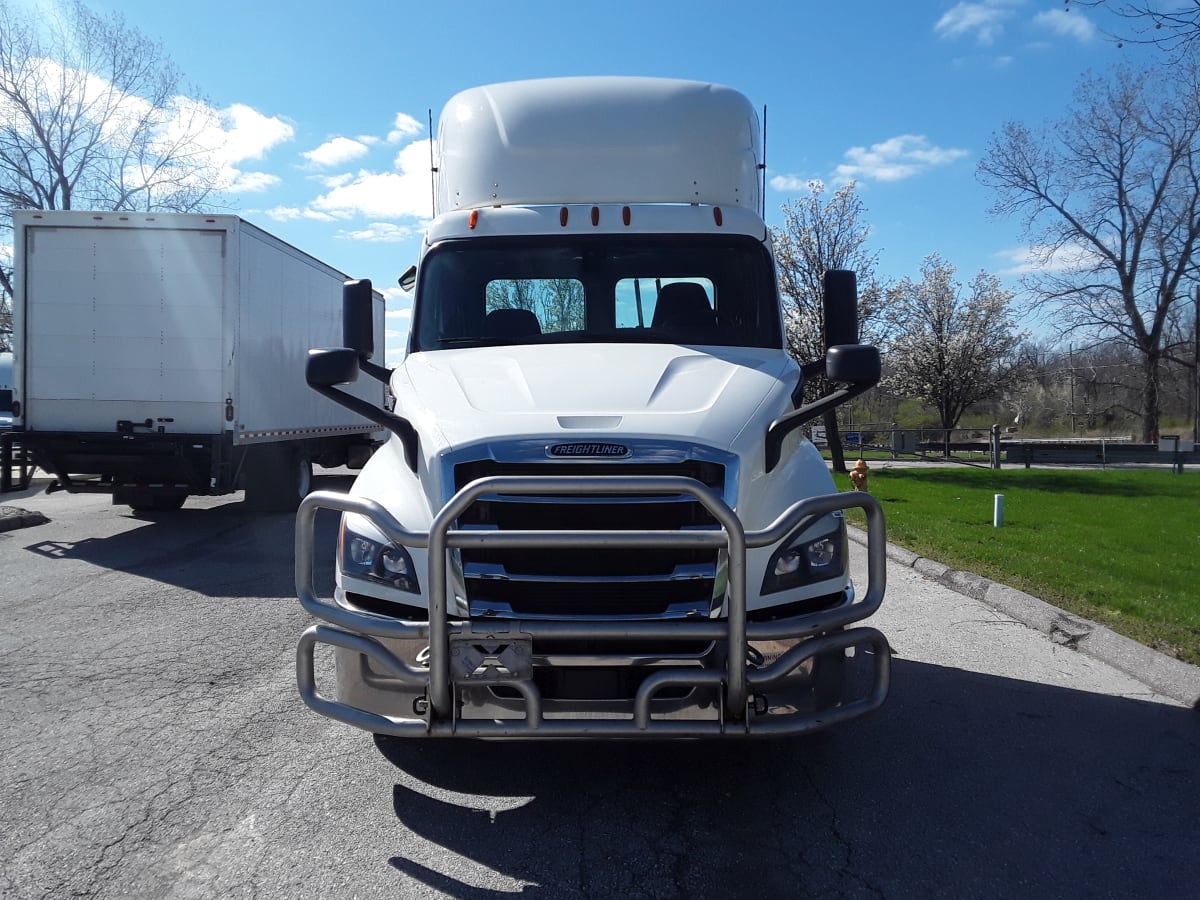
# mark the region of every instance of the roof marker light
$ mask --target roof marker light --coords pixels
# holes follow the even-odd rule
[[[559,216],[560,226],[566,227],[568,220],[569,213],[568,212],[568,207],[564,206],[560,208],[560,212]]]
[[[715,223],[720,228],[723,224],[723,215],[722,211],[720,207],[713,207],[713,215]]]
[[[624,205],[622,212],[622,221],[625,226],[629,226],[631,221],[631,212],[630,207]]]
[[[591,222],[594,227],[599,225],[600,212],[598,206],[593,206],[591,210]]]
[[[469,230],[474,230],[478,224],[479,214],[479,209],[474,209],[469,213],[468,224]]]

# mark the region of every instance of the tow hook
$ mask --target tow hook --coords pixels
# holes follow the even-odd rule
[[[765,694],[755,694],[751,696],[750,701],[753,711],[757,715],[765,715],[768,711],[768,699]]]
[[[412,705],[413,711],[415,715],[423,717],[426,715],[429,709],[429,701],[427,695],[414,698]]]

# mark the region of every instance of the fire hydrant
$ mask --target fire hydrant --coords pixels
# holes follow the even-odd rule
[[[864,459],[860,458],[855,465],[849,472],[849,477],[855,491],[868,492],[868,482],[869,468]]]

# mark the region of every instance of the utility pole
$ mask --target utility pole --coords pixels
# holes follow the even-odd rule
[[[1074,438],[1075,434],[1075,371],[1073,359],[1073,344],[1069,344],[1068,356],[1069,362],[1070,386],[1069,413],[1070,419],[1071,437]]]

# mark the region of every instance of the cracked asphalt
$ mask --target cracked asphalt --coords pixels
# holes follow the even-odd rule
[[[380,740],[309,712],[294,691],[294,642],[308,622],[292,594],[292,522],[289,516],[254,516],[235,498],[196,498],[177,513],[139,518],[97,496],[26,494],[2,501],[45,514],[48,522],[0,534],[0,896],[7,898],[567,897],[1145,897],[1193,895],[1200,880],[1200,714],[1102,661],[1059,644],[997,610],[903,566],[891,565],[884,608],[874,619],[896,649],[891,697],[879,713],[810,739],[744,743],[493,744]],[[333,520],[318,523],[332,554]],[[854,548],[857,577],[866,580],[860,548]],[[320,487],[340,489],[345,481],[319,478]]]

